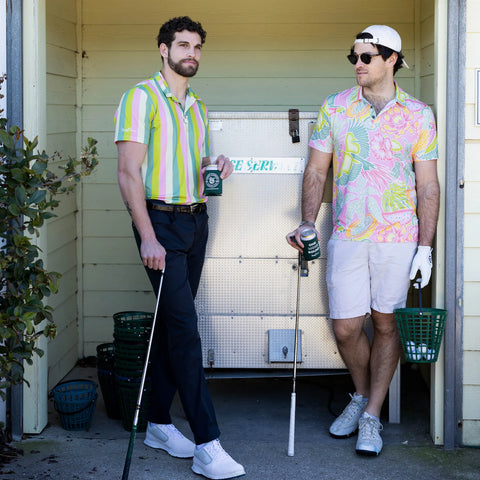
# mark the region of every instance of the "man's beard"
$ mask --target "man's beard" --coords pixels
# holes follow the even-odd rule
[[[193,77],[196,73],[198,69],[198,62],[195,61],[195,65],[183,65],[184,60],[178,62],[174,62],[171,58],[169,53],[168,58],[168,64],[173,71],[179,75],[186,77]],[[193,60],[188,60],[191,61]]]

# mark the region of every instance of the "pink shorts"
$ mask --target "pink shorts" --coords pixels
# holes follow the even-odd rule
[[[405,307],[408,290],[410,285],[409,274],[413,258],[417,247],[417,243],[382,243],[349,241],[330,239],[327,246],[327,270],[326,277],[328,289],[330,313],[330,318],[341,319],[358,317],[370,313],[372,308],[381,313],[393,313],[394,309]]]

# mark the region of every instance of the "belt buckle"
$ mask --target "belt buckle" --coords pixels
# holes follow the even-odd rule
[[[200,208],[200,204],[196,203],[192,205],[190,205],[190,212],[192,215],[197,214]]]

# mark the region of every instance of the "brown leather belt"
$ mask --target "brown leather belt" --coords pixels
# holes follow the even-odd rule
[[[162,204],[158,204],[147,200],[146,205],[147,203],[147,209],[151,210],[155,210],[168,212],[185,213],[192,215],[195,215],[206,210],[206,203],[197,203],[189,205],[182,205]]]

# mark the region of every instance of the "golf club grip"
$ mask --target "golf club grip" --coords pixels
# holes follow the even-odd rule
[[[131,461],[134,445],[137,429],[137,424],[134,424],[132,427],[125,461],[124,468],[122,476],[122,480],[128,480]]]
[[[122,476],[122,480],[128,480],[130,467],[131,462],[131,458],[128,458],[125,463],[123,472]]]
[[[135,437],[135,436],[132,432],[130,439],[129,445],[125,462],[122,476],[122,480],[128,480],[131,462],[131,460],[133,452],[133,448]],[[132,439],[132,433],[133,435],[133,442]]]
[[[295,422],[296,400],[296,393],[292,392],[291,397],[290,421],[289,429],[289,433],[288,450],[287,452],[288,456],[294,456],[294,452],[295,430]]]

